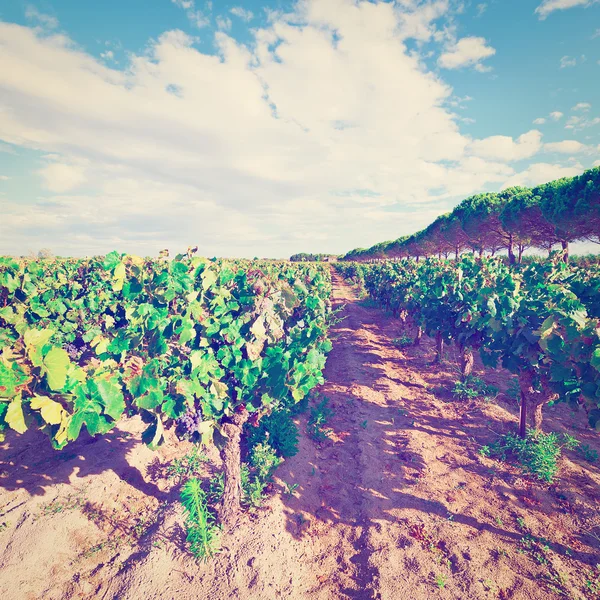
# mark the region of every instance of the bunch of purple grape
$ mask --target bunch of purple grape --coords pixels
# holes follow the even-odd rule
[[[74,361],[78,361],[84,351],[73,343],[68,343],[64,346],[64,350],[68,353],[70,359]]]
[[[187,412],[176,420],[176,434],[178,438],[195,442],[199,441],[201,436],[200,431],[200,426],[202,422],[202,414],[198,411],[193,412]]]
[[[72,343],[66,343],[63,347],[71,360],[77,363],[81,366],[88,362],[90,358],[94,356],[94,350],[86,343],[82,339],[77,339]]]

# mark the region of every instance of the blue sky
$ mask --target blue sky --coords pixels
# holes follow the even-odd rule
[[[0,8],[0,249],[0,253],[22,254],[47,246],[59,254],[82,255],[118,250],[154,256],[162,247],[178,251],[197,244],[204,255],[283,257],[297,251],[341,252],[416,231],[468,195],[517,184],[530,185],[577,173],[600,163],[600,2],[587,0],[401,0],[390,2],[339,0],[206,2],[198,0],[107,0],[97,3],[69,0],[15,1]]]

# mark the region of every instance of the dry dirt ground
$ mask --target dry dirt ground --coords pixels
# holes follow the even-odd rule
[[[492,401],[456,402],[448,392],[456,378],[451,353],[445,366],[433,365],[432,341],[400,351],[392,342],[402,334],[398,321],[357,299],[354,291],[335,276],[335,303],[346,305],[341,315],[346,318],[333,329],[334,348],[329,357],[321,394],[331,399],[330,439],[318,444],[302,433],[299,453],[278,468],[272,494],[255,514],[245,514],[234,531],[222,534],[222,552],[207,564],[197,564],[186,552],[176,482],[165,477],[167,465],[191,449],[172,440],[154,453],[140,443],[141,424],[133,418],[104,438],[83,440],[58,453],[36,435],[10,436],[0,447],[0,592],[1,600],[89,598],[129,600],[248,599],[493,599],[600,598],[600,515],[600,468],[575,452],[565,452],[559,480],[548,486],[523,475],[516,467],[479,456],[479,449],[516,425],[516,402],[503,394]],[[564,405],[546,410],[545,430],[572,433],[583,443],[600,451],[598,435],[586,429],[584,415],[573,414]],[[505,391],[509,382],[504,372],[480,370],[485,379]],[[298,484],[292,495],[284,493],[285,484]],[[306,415],[297,420],[302,432],[306,429]]]

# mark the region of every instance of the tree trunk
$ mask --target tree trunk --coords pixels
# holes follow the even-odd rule
[[[462,346],[460,348],[460,363],[461,373],[464,380],[472,374],[474,362],[474,357],[472,349],[468,347]]]
[[[527,429],[527,398],[522,389],[520,393],[521,398],[520,415],[519,436],[524,439],[526,437]]]
[[[525,248],[521,245],[520,245],[518,249],[518,263],[521,264],[524,251]]]
[[[569,243],[566,241],[562,241],[561,244],[563,252],[563,261],[566,263],[570,262],[569,261]]]
[[[508,246],[508,250],[509,264],[513,265],[516,261],[515,255],[514,253],[512,236],[510,236],[509,239]]]
[[[420,326],[418,326],[414,340],[414,344],[415,346],[419,346],[422,338],[422,327]]]
[[[436,354],[435,363],[443,363],[444,344],[444,340],[440,331],[437,330],[435,340],[436,338]]]
[[[245,408],[240,412],[235,412],[228,422],[222,424],[222,432],[227,438],[224,446],[220,451],[224,469],[224,490],[222,502],[219,512],[220,520],[225,527],[231,527],[240,513],[241,487],[241,460],[240,443],[243,427],[250,415]]]
[[[535,431],[539,432],[541,431],[543,415],[542,417],[542,410],[544,402],[542,401],[535,404],[533,408],[532,417],[532,421],[533,427]]]
[[[519,433],[521,437],[525,437],[526,431],[526,426],[523,422],[528,411],[530,413],[531,424],[536,432],[540,432],[542,428],[543,412],[543,406],[549,402],[557,399],[559,395],[548,389],[548,382],[542,377],[540,384],[541,389],[537,390],[534,385],[534,380],[535,374],[531,371],[524,371],[519,374],[519,384],[521,392],[521,423]],[[530,410],[527,410],[526,404],[530,404]]]
[[[529,400],[530,394],[534,392],[533,383],[533,373],[530,371],[523,371],[519,373],[519,382],[521,401],[519,435],[522,439],[526,437],[527,429],[527,404]]]

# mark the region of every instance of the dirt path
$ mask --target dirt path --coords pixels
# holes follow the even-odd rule
[[[320,391],[333,411],[330,440],[318,444],[302,434],[299,453],[276,471],[276,492],[264,507],[224,538],[222,553],[209,563],[197,565],[186,553],[175,489],[156,476],[182,449],[174,443],[153,454],[134,440],[140,433],[132,423],[129,433],[115,432],[114,439],[75,449],[70,458],[27,459],[19,445],[5,445],[4,473],[0,477],[0,520],[9,523],[0,534],[0,598],[32,598],[176,599],[288,599],[293,600],[470,598],[545,599],[568,590],[572,598],[594,598],[585,586],[593,565],[600,561],[599,468],[571,456],[563,462],[563,479],[555,486],[534,485],[513,468],[480,457],[477,450],[515,422],[514,411],[507,403],[449,402],[446,391],[456,377],[450,366],[433,366],[431,342],[401,351],[392,342],[401,335],[399,322],[357,301],[353,290],[334,275],[334,302],[345,307],[332,333],[334,345],[326,366],[326,383]],[[597,437],[558,408],[549,417],[549,429],[568,429],[584,442],[598,449]],[[129,535],[138,515],[149,515],[138,537]],[[121,524],[111,515],[122,514],[125,504],[132,519]],[[503,373],[488,373],[488,380],[502,386]],[[297,484],[293,494],[285,493],[286,486]],[[123,450],[120,469],[114,465]],[[304,431],[306,414],[298,422]]]

